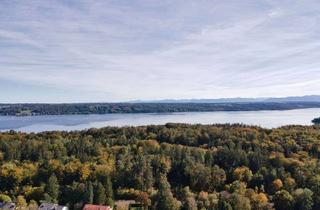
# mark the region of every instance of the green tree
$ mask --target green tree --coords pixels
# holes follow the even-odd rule
[[[199,164],[194,164],[187,167],[187,172],[190,178],[190,186],[192,190],[199,191],[208,191],[211,185],[211,168],[207,167],[206,168],[203,164],[197,163]],[[215,181],[217,180],[212,180]]]
[[[300,189],[296,189],[293,193],[294,201],[294,210],[311,210],[313,206],[313,200],[312,195],[313,197],[313,193],[310,189],[306,188],[303,189],[299,188]]]
[[[314,203],[316,208],[319,209],[320,207],[320,175],[317,175],[313,177],[310,181],[310,187],[313,193],[313,197]]]
[[[0,194],[0,202],[9,203],[7,202],[12,202],[11,198],[7,195],[3,194]]]
[[[278,210],[291,209],[292,205],[293,199],[292,195],[287,191],[285,190],[281,190],[277,192],[276,193],[274,197],[274,207]]]
[[[113,206],[114,204],[114,196],[112,184],[110,175],[108,175],[105,177],[104,184],[105,191],[106,197],[106,204],[110,206]]]
[[[215,166],[211,168],[211,173],[210,188],[209,186],[210,191],[216,191],[220,189],[224,184],[226,180],[226,174],[224,170],[218,166],[217,165],[213,165]]]
[[[93,202],[94,195],[92,182],[90,181],[89,181],[86,186],[86,191],[84,195],[84,201],[85,203],[92,204]]]
[[[59,184],[58,180],[55,174],[54,174],[49,177],[48,182],[45,189],[47,195],[45,196],[46,198],[44,199],[48,202],[54,202],[54,203],[58,202],[59,190],[60,187]]]
[[[177,199],[175,199],[171,191],[171,187],[169,183],[166,178],[167,177],[162,177],[160,178],[159,187],[159,191],[156,200],[156,209],[167,210],[177,210],[179,209],[181,205]]]
[[[231,204],[224,200],[220,199],[219,198],[218,207],[217,209],[220,210],[233,210],[232,206],[231,205]]]
[[[96,190],[94,194],[94,204],[102,205],[106,203],[106,196],[105,189],[101,182],[98,182],[95,187],[96,187]]]

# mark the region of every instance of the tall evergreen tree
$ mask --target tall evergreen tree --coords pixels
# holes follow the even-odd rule
[[[53,174],[49,177],[48,182],[45,188],[45,190],[47,195],[45,195],[45,200],[50,202],[54,202],[54,203],[58,202],[59,190],[60,187],[59,184],[58,180],[55,174]]]
[[[112,206],[113,206],[114,202],[114,195],[113,190],[112,183],[110,175],[107,175],[104,180],[104,185],[106,197],[106,204]]]
[[[96,189],[94,193],[94,201],[93,203],[95,204],[102,205],[106,203],[106,198],[105,189],[101,182],[97,182],[95,187]]]
[[[180,209],[181,204],[178,200],[174,198],[172,193],[171,191],[171,187],[169,183],[166,178],[167,177],[162,176],[160,179],[159,186],[159,190],[156,201],[156,209],[167,210],[176,210]]]
[[[93,202],[94,195],[93,190],[93,186],[91,181],[89,181],[86,186],[86,189],[84,197],[84,202],[90,204],[94,203]]]

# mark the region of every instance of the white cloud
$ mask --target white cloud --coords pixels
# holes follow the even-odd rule
[[[80,100],[86,95],[92,100],[91,94],[95,91],[100,93],[99,97],[106,93],[107,98],[96,98],[97,101],[169,98],[197,98],[274,96],[320,94],[320,79],[319,2],[315,0],[299,1],[274,1],[270,0],[260,1],[156,1],[101,1],[94,3],[90,1],[54,1],[48,2],[39,0],[20,3],[7,0],[0,3],[0,78],[28,84],[39,84],[44,87],[80,90],[84,93]]]

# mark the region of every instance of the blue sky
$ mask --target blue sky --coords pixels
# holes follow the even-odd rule
[[[320,94],[320,1],[316,0],[206,0],[193,1],[155,0],[126,1],[60,0],[45,1],[41,0],[0,0],[0,102],[94,102],[123,101],[139,99],[159,99],[249,97],[286,96]]]

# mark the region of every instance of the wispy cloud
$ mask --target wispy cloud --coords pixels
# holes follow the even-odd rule
[[[38,92],[33,88],[29,92],[29,100],[34,101],[46,89],[51,91],[55,89],[81,92],[78,98],[60,94],[58,99],[50,95],[46,98],[41,96],[41,100],[54,101],[60,100],[71,101],[111,101],[136,99],[187,98],[245,97],[320,94],[320,2],[315,0],[300,1],[276,0],[255,1],[251,0],[237,1],[157,1],[153,0],[127,1],[95,1],[83,0],[71,1],[57,0],[48,2],[39,0],[22,1],[2,0],[0,6],[0,79],[19,84],[20,91],[27,91],[21,87],[33,85],[41,86],[42,90]],[[9,99],[19,101],[19,95]]]

